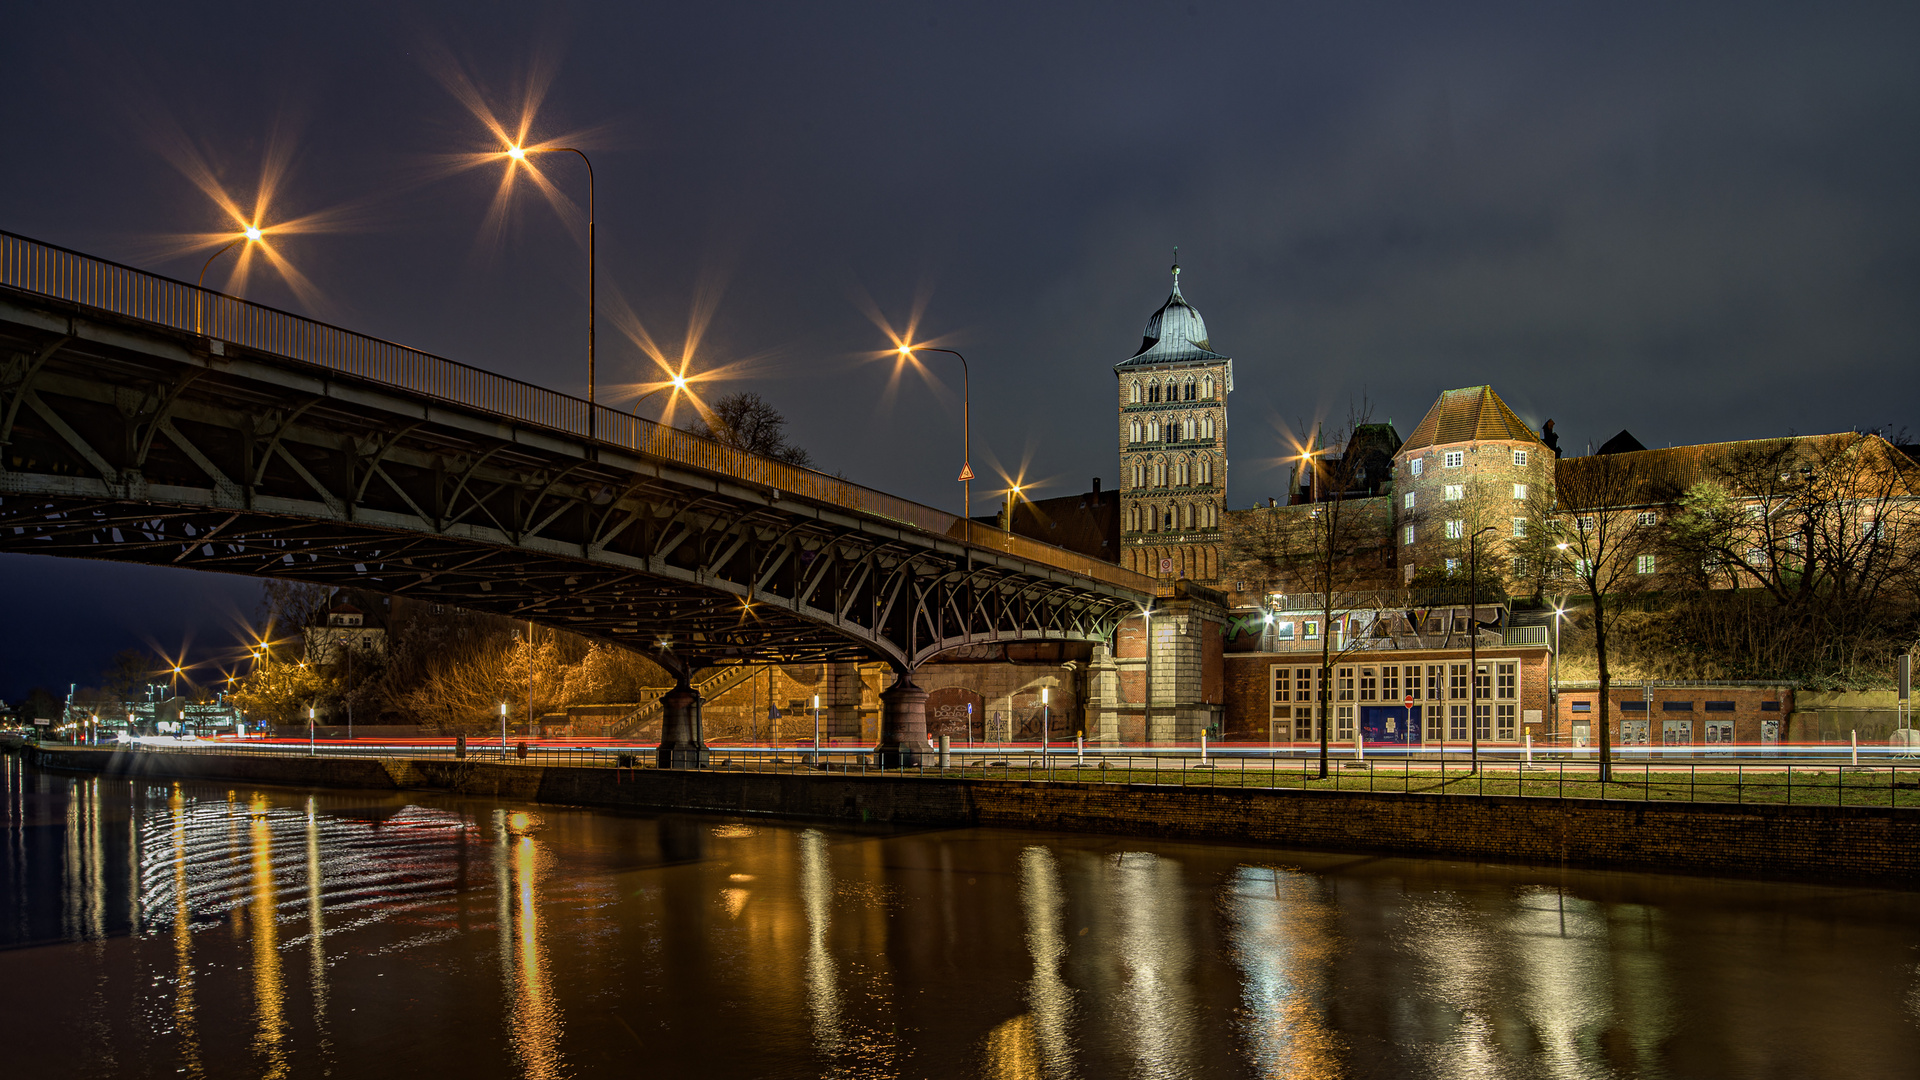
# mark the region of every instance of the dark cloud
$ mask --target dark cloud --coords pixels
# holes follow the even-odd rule
[[[349,205],[352,231],[289,241],[288,252],[324,294],[323,316],[485,367],[577,391],[583,378],[581,249],[555,214],[535,198],[516,205],[496,243],[476,243],[497,175],[486,169],[436,179],[436,156],[485,148],[485,132],[444,88],[430,57],[451,54],[505,106],[530,71],[552,75],[536,135],[588,129],[597,172],[603,312],[618,292],[658,338],[673,340],[702,286],[726,283],[706,347],[716,359],[762,357],[752,386],[791,415],[793,433],[829,471],[924,501],[956,508],[957,405],[910,384],[883,410],[884,374],[857,357],[886,343],[853,301],[863,291],[899,322],[927,289],[926,331],[948,334],[973,360],[976,444],[1069,490],[1115,472],[1110,375],[1163,295],[1173,244],[1219,349],[1238,357],[1231,502],[1243,506],[1279,486],[1277,429],[1366,399],[1407,430],[1442,389],[1490,381],[1531,421],[1553,418],[1572,447],[1628,426],[1649,445],[1914,422],[1920,230],[1913,190],[1920,160],[1920,17],[1910,5],[1219,4],[425,5],[39,7],[18,12],[0,46],[12,167],[0,172],[0,227],[153,266],[154,237],[217,225],[210,206],[158,150],[169,124],[231,184],[246,188],[276,125],[299,132],[283,199],[290,213]],[[639,378],[641,353],[602,325],[603,371]],[[249,294],[295,305],[271,280],[255,279]],[[554,179],[578,199],[580,174],[556,162]],[[195,260],[176,257],[157,268],[191,277]]]

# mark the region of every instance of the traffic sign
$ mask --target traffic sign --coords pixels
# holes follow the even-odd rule
[[[1414,704],[1415,698],[1410,694],[1403,698],[1403,705],[1410,707]]]

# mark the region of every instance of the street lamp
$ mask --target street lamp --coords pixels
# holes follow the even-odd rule
[[[1006,494],[1003,524],[1005,538],[1005,550],[1010,551],[1011,523],[1014,512],[1015,505],[1023,489],[1021,485],[1013,483],[1006,490]]]
[[[1479,671],[1477,664],[1478,615],[1477,608],[1477,541],[1480,536],[1495,530],[1496,526],[1487,526],[1475,532],[1469,539],[1470,555],[1469,607],[1469,639],[1470,651],[1469,674],[1469,714],[1471,771],[1477,772],[1479,723],[1478,706],[1479,684]]]
[[[970,486],[973,475],[970,464],[970,371],[965,357],[958,351],[921,345],[903,344],[897,349],[901,356],[910,359],[915,352],[937,352],[954,356],[961,361],[963,369],[963,467],[958,478],[963,484],[963,517],[968,523],[967,527],[969,541],[971,529],[970,502]]]
[[[309,750],[310,756],[315,756],[316,752],[315,730],[316,712],[315,707],[310,705],[309,712],[309,737],[310,745]]]
[[[202,333],[202,300],[204,293],[204,278],[213,261],[230,249],[244,242],[251,243],[261,241],[263,234],[259,226],[248,226],[238,235],[234,237],[211,254],[204,264],[196,282],[195,305],[195,334]]]
[[[667,383],[639,395],[630,410],[637,419],[640,404],[650,397],[662,392],[670,390],[676,392],[682,391],[687,388],[688,380],[682,375],[675,375],[670,377]]]
[[[594,437],[594,409],[596,385],[595,346],[595,303],[597,292],[597,255],[595,225],[595,184],[592,163],[584,151],[571,147],[539,147],[527,148],[517,144],[509,144],[504,156],[517,163],[523,162],[528,154],[557,152],[577,154],[586,165],[589,182],[589,314],[587,398],[589,406],[587,436]]]
[[[500,752],[502,761],[506,761],[508,746],[507,721],[508,708],[507,703],[503,701],[500,705],[501,729],[501,745]]]

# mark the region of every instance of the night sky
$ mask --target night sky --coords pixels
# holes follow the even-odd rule
[[[1185,295],[1206,316],[1214,349],[1236,357],[1230,506],[1280,493],[1288,434],[1363,401],[1406,434],[1441,390],[1489,381],[1530,424],[1552,418],[1574,454],[1626,427],[1648,446],[1870,427],[1919,428],[1920,7],[1908,4],[1189,3],[531,5],[461,4],[21,4],[0,39],[7,168],[0,169],[0,228],[191,280],[209,251],[178,239],[234,227],[191,176],[200,168],[250,209],[266,163],[281,162],[267,222],[319,215],[321,229],[272,241],[312,287],[295,290],[258,262],[243,283],[217,263],[208,284],[506,374],[581,394],[585,384],[585,215],[557,211],[530,186],[490,217],[503,169],[458,157],[501,147],[455,90],[470,83],[510,126],[539,87],[532,142],[564,137],[590,154],[597,172],[602,400],[654,375],[631,326],[677,357],[691,317],[709,317],[692,369],[736,365],[707,395],[752,388],[776,404],[823,470],[957,512],[958,369],[932,357],[942,388],[910,375],[891,390],[884,321],[967,352],[973,369],[976,514],[997,506],[995,465],[1066,495],[1117,477],[1111,366],[1134,353],[1179,245]],[[0,696],[92,678],[118,648],[226,649],[259,590],[244,579],[1,556]],[[540,167],[583,210],[585,170],[555,156]]]

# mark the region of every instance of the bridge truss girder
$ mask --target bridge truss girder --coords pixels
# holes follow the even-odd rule
[[[523,619],[647,651],[672,669],[726,662],[884,660],[904,671],[949,648],[991,640],[1102,640],[1148,597],[1115,586],[751,483],[418,396],[396,388],[87,310],[61,310],[50,300],[0,296],[0,550],[164,565],[355,587]]]

